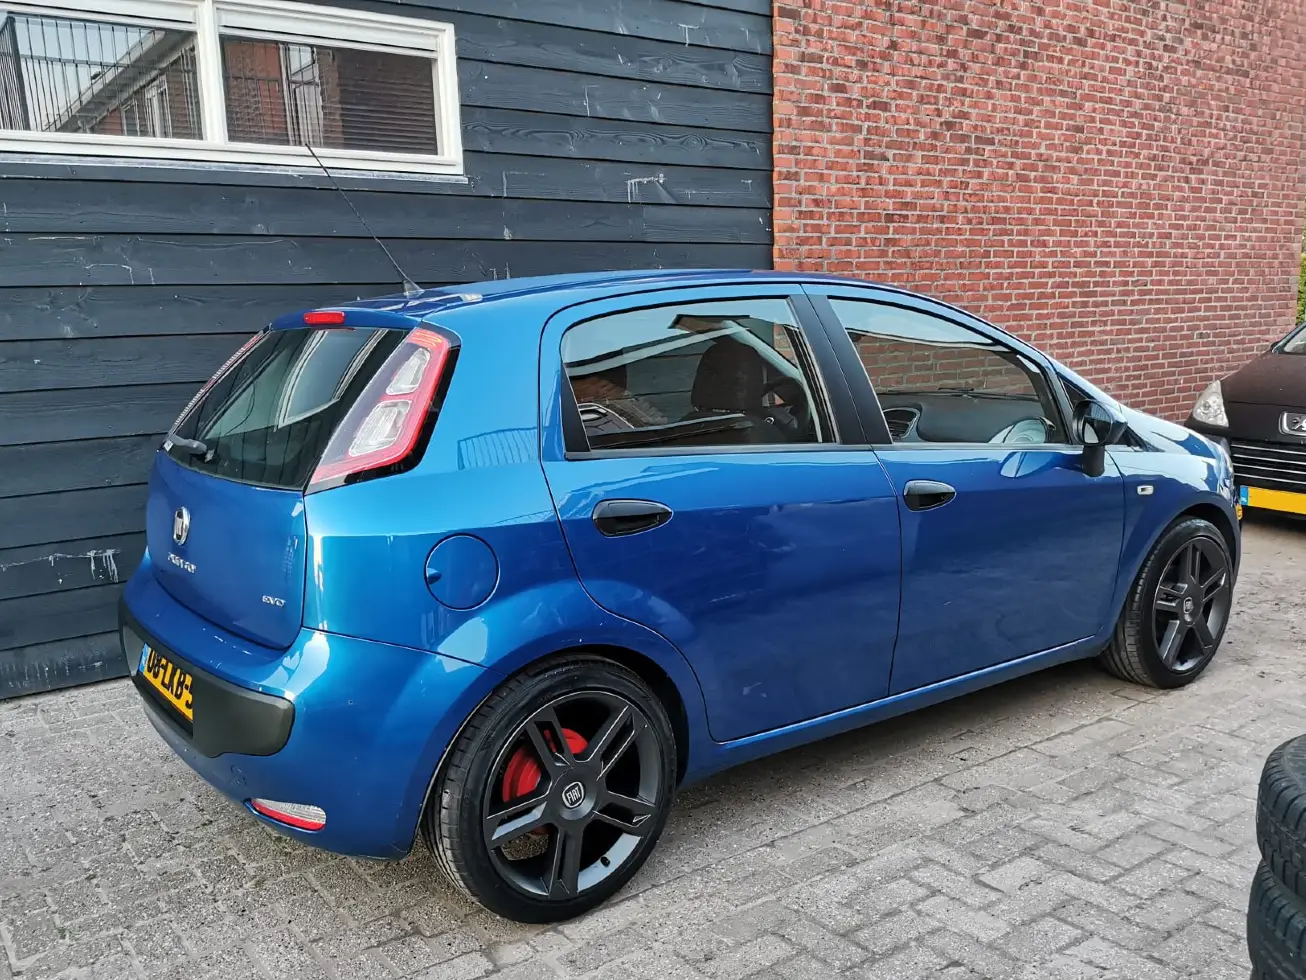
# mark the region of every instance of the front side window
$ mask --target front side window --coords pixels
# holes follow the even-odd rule
[[[1066,442],[1053,393],[1038,366],[1016,351],[973,330],[923,312],[882,303],[834,298],[830,301],[876,391],[894,443],[1033,444]]]
[[[258,0],[89,0],[0,2],[0,150],[317,166],[310,146],[327,165],[362,169],[459,172],[461,160],[453,28],[426,19]]]
[[[604,316],[573,326],[563,336],[562,351],[565,370],[590,450],[806,444],[834,441],[819,383],[804,337],[789,303],[783,299],[750,299],[667,305]]]

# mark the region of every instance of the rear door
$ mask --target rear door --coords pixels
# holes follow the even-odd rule
[[[713,737],[724,742],[881,698],[887,691],[898,612],[898,518],[893,490],[873,454],[863,448],[859,422],[829,345],[801,290],[778,286],[756,294],[725,287],[660,292],[595,303],[558,313],[545,328],[541,361],[545,471],[578,573],[597,604],[662,634],[684,653],[702,683]]]
[[[303,491],[337,425],[374,374],[405,336],[398,329],[276,329],[257,336],[201,391],[159,453],[151,477],[146,520],[147,542],[157,579],[175,599],[212,622],[268,646],[283,648],[291,644],[301,625],[304,599],[306,534]]]
[[[1109,620],[1119,565],[1124,523],[1124,484],[1109,455],[1103,476],[1085,476],[1080,464],[1082,449],[1069,439],[1064,397],[1040,355],[957,311],[898,293],[850,287],[812,290],[814,306],[825,321],[870,430],[879,430],[876,451],[896,493],[902,528],[902,609],[890,691],[896,694],[1096,636]]]

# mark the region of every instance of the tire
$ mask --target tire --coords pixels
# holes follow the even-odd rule
[[[1219,529],[1199,517],[1176,520],[1160,537],[1143,565],[1127,597],[1111,642],[1098,658],[1105,669],[1121,679],[1156,688],[1177,688],[1192,682],[1204,671],[1217,651],[1227,625],[1232,599],[1233,569],[1228,547]],[[1191,557],[1194,551],[1198,554],[1195,572],[1177,566]],[[1166,625],[1174,622],[1176,643],[1167,646]],[[1157,605],[1163,601],[1175,609],[1162,612]]]
[[[1306,903],[1306,735],[1284,743],[1270,753],[1263,768],[1258,796],[1256,827],[1258,843],[1264,861],[1284,889],[1298,899]]]
[[[613,662],[595,656],[574,656],[544,664],[508,679],[477,711],[456,739],[422,819],[422,833],[440,868],[454,885],[494,913],[519,922],[544,923],[570,919],[596,907],[622,887],[639,869],[659,839],[674,798],[677,759],[675,736],[663,704],[636,674]]]
[[[1253,980],[1306,980],[1306,905],[1283,889],[1267,865],[1261,862],[1252,884],[1247,923],[1247,940]]]

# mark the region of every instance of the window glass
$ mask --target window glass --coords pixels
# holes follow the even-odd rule
[[[1036,444],[1065,442],[1056,403],[1039,367],[1009,347],[960,325],[914,310],[867,301],[834,299],[830,302],[849,335],[867,375],[874,386],[894,441],[908,443]]]
[[[432,59],[352,48],[224,36],[222,44],[229,136],[232,141],[425,154],[438,153]]]
[[[137,26],[86,18],[5,12],[0,8],[0,129],[138,137],[201,139],[202,132],[196,87],[195,34],[189,31]]]
[[[1306,324],[1301,324],[1281,343],[1280,352],[1291,354],[1306,354]]]
[[[563,361],[591,449],[819,443],[833,441],[814,368],[790,304],[783,299],[751,299],[661,306],[600,317],[571,327],[563,337]]]
[[[201,453],[175,444],[168,453],[183,465],[227,479],[286,489],[303,489],[336,427],[384,361],[403,339],[403,331],[362,329],[270,330],[194,404],[177,428],[176,435],[203,443]]]

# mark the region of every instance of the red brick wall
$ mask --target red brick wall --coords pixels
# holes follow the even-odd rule
[[[1167,3],[1120,0],[923,0],[915,5],[882,0],[781,0],[775,8],[775,267],[830,272],[893,282],[966,307],[1042,347],[1137,407],[1182,419],[1199,388],[1241,363],[1292,326],[1306,184],[1306,5],[1297,0],[1179,0]]]

